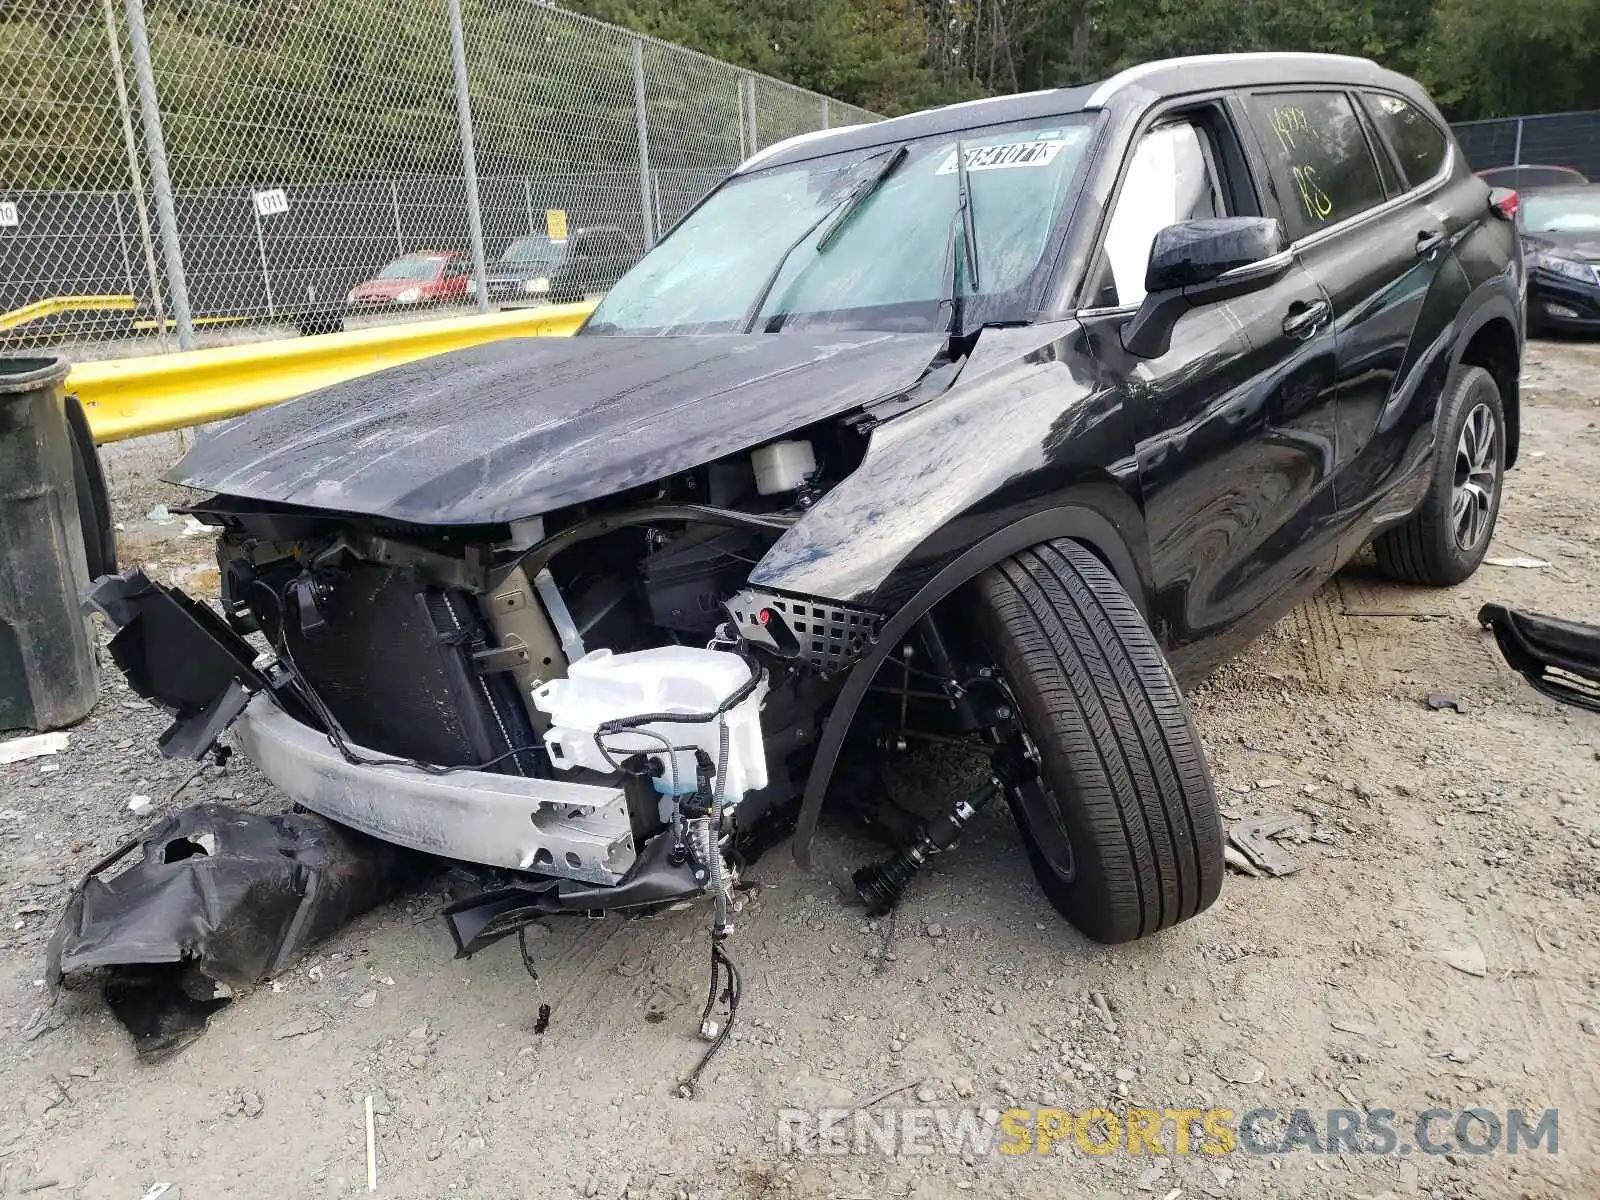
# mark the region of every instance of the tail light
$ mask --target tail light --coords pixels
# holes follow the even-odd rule
[[[1491,209],[1502,218],[1509,221],[1515,221],[1519,208],[1519,197],[1517,191],[1507,188],[1491,188],[1489,199]]]

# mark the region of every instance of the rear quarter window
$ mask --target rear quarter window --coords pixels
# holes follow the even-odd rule
[[[1284,92],[1253,95],[1246,100],[1251,122],[1264,154],[1283,216],[1292,236],[1297,238],[1349,218],[1385,201],[1386,193],[1366,133],[1349,96],[1341,92]]]
[[[1384,137],[1388,140],[1403,171],[1408,187],[1416,187],[1437,175],[1445,163],[1448,147],[1447,137],[1432,120],[1414,106],[1396,96],[1368,93],[1366,100],[1375,122]]]

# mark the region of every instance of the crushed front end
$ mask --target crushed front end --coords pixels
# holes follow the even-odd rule
[[[216,495],[189,510],[217,530],[221,612],[131,572],[97,581],[89,601],[118,631],[110,648],[136,690],[175,717],[161,744],[168,755],[201,758],[225,732],[279,789],[304,808],[396,845],[484,868],[486,903],[451,914],[459,950],[469,952],[544,912],[590,912],[655,905],[710,891],[725,903],[735,868],[788,831],[826,706],[843,672],[872,638],[874,613],[750,591],[748,573],[828,483],[821,460],[853,467],[865,436],[838,422],[784,443],[788,474],[770,468],[772,453],[734,456],[615,497],[515,522],[437,528]]]

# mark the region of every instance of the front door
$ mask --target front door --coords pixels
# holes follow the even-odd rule
[[[1334,565],[1335,355],[1329,298],[1297,261],[1273,284],[1242,298],[1195,309],[1180,317],[1167,355],[1140,360],[1122,350],[1121,329],[1143,296],[1143,272],[1156,231],[1178,221],[1224,215],[1261,215],[1260,202],[1227,109],[1218,103],[1165,118],[1141,138],[1129,159],[1105,233],[1098,309],[1080,314],[1098,358],[1123,394],[1134,436],[1155,589],[1151,620],[1181,677],[1197,679],[1323,582]]]

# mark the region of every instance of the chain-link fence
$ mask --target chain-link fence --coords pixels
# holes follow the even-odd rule
[[[1520,165],[1563,166],[1573,168],[1592,180],[1600,180],[1600,110],[1462,122],[1452,127],[1467,159],[1474,169]]]
[[[66,340],[80,356],[184,347],[280,329],[313,333],[350,323],[575,298],[602,290],[711,187],[754,150],[797,133],[876,119],[868,112],[534,0],[389,0],[379,7],[340,0],[8,0],[0,5],[0,347],[8,352]]]

